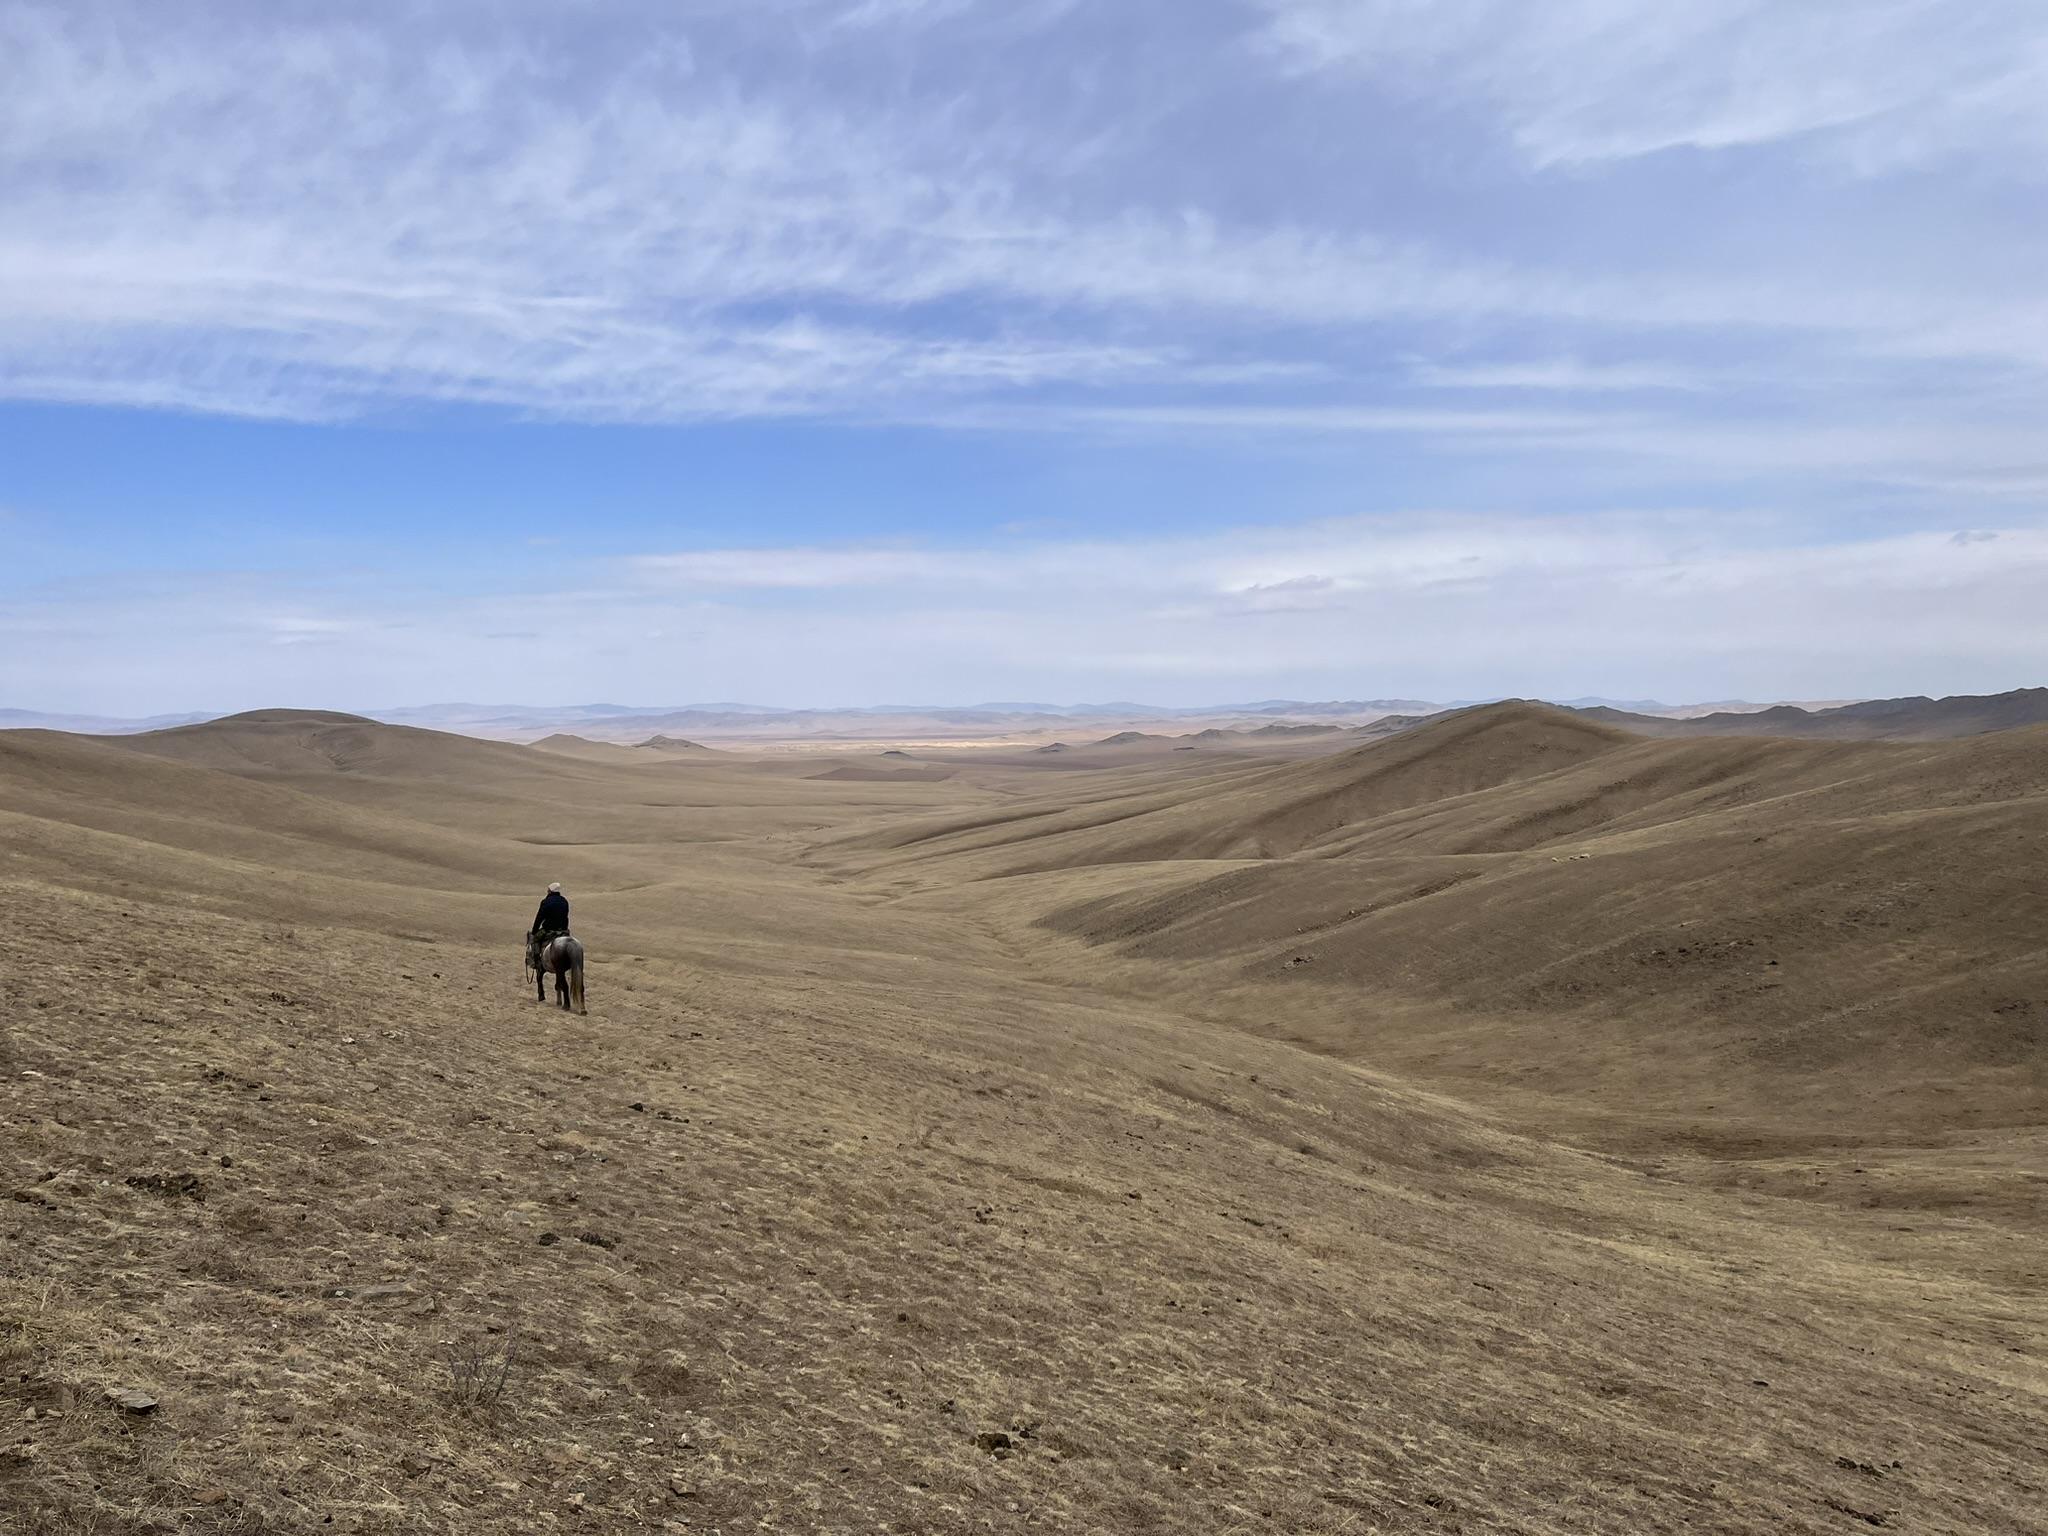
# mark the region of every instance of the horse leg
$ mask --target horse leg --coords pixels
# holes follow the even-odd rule
[[[584,984],[584,968],[581,959],[576,959],[571,968],[571,979],[570,988],[578,1014],[587,1015]]]

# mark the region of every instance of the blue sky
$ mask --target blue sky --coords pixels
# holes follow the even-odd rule
[[[369,707],[447,699],[830,702],[1135,697],[1170,703],[1282,695],[1797,697],[1992,690],[2044,681],[2048,663],[2048,16],[2034,0],[1552,0],[631,0],[174,6],[16,0],[0,7],[0,528],[10,551],[0,705],[125,713],[289,703]]]

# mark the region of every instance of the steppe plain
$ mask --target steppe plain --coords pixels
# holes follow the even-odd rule
[[[2044,1532],[2048,1514],[2048,727],[1921,742],[1649,737],[1541,706],[1504,703],[1375,738],[1240,735],[1012,750],[806,753],[495,742],[288,710],[115,739],[0,731],[0,1531],[83,1532],[1596,1532]],[[588,1017],[536,1005],[517,942],[547,881],[563,882],[591,957]]]

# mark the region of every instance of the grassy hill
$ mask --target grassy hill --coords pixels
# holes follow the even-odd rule
[[[2048,729],[1910,746],[1742,740],[1650,741],[1546,707],[1513,703],[1471,711],[1330,758],[1241,771],[1198,788],[1142,786],[1082,804],[1038,801],[989,817],[898,823],[852,841],[845,858],[957,908],[961,892],[1018,943],[1027,924],[1084,942],[1049,963],[1350,1058],[1415,1071],[1446,1083],[1510,1085],[1610,1111],[1781,1122],[1853,1119],[1862,1130],[1924,1134],[1943,1126],[2039,1124],[2048,1105],[2048,954],[2031,938],[2048,907],[2048,878],[2033,851],[2048,846]]]

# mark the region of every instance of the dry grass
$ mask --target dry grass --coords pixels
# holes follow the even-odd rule
[[[204,803],[162,805],[141,826],[123,768],[0,801],[0,870],[18,904],[0,938],[10,989],[0,1059],[0,1525],[9,1532],[1162,1532],[1846,1532],[2039,1532],[2048,1432],[2041,1214],[2017,1202],[1993,1219],[1922,1198],[1976,1175],[1937,1148],[1831,1146],[1830,1177],[1881,1179],[1883,1204],[1813,1198],[1796,1159],[1614,1158],[1503,1117],[1048,966],[1027,907],[998,924],[969,889],[946,911],[873,875],[834,885],[799,856],[879,816],[997,814],[1021,789],[1001,773],[934,784],[822,783],[731,768],[571,766],[529,783],[505,774],[445,792],[418,768],[267,779],[268,842],[223,852]],[[520,985],[516,935],[534,887],[565,863],[593,960],[590,1017],[535,1007]],[[412,863],[363,847],[364,818],[438,828],[463,857],[424,889]],[[520,843],[572,789],[587,848]],[[127,1386],[160,1401],[139,1417],[105,1400]]]

